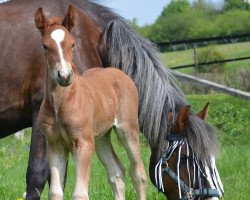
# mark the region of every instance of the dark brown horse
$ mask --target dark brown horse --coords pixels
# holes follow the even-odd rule
[[[216,166],[215,160],[218,148],[217,140],[213,128],[204,121],[208,112],[208,103],[202,111],[195,115],[190,112],[190,106],[185,106],[179,109],[178,113],[169,112],[168,120],[172,123],[165,135],[166,139],[165,138],[166,149],[162,148],[162,153],[160,157],[156,154],[157,150],[152,149],[152,154],[150,162],[150,177],[155,186],[171,200],[190,200],[197,199],[201,200],[205,199],[210,200],[217,200],[223,196],[223,186],[218,172]]]
[[[40,40],[40,32],[36,30],[33,18],[35,11],[38,7],[43,7],[46,11],[46,15],[64,16],[69,4],[74,5],[77,9],[78,18],[76,22],[77,28],[71,31],[76,41],[75,51],[73,61],[78,68],[80,73],[93,66],[117,66],[132,78],[137,87],[139,95],[139,123],[140,129],[146,136],[152,149],[156,151],[157,158],[160,158],[162,149],[165,145],[165,134],[170,124],[168,117],[168,113],[172,110],[178,113],[179,109],[187,103],[182,94],[176,85],[170,72],[163,66],[158,57],[156,49],[152,44],[135,33],[127,22],[121,17],[113,12],[109,9],[97,4],[90,0],[61,0],[55,1],[45,0],[41,1],[29,0],[12,0],[0,5],[0,43],[1,47],[0,56],[0,138],[5,137],[21,129],[28,127],[32,127],[32,133],[29,163],[27,173],[27,199],[40,199],[39,194],[43,189],[46,182],[49,176],[48,164],[46,156],[46,144],[45,139],[37,127],[37,119],[39,110],[43,97],[44,68],[45,62],[42,48],[38,41]]]

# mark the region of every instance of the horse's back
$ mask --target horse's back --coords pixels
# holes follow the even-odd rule
[[[135,85],[128,75],[127,75],[122,71],[114,67],[109,67],[107,68],[92,68],[85,71],[82,76],[91,86],[101,87],[102,85],[106,85],[106,84],[110,86],[110,88],[116,88],[122,90],[122,89],[131,90],[130,92],[135,92],[137,96],[137,90]]]

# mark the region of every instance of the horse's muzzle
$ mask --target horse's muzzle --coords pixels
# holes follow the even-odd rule
[[[72,82],[73,77],[73,73],[72,70],[69,74],[65,75],[62,76],[59,70],[58,73],[58,77],[57,81],[59,85],[64,87],[69,86]]]

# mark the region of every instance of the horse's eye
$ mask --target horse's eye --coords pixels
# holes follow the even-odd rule
[[[73,43],[72,46],[73,49],[75,47],[75,43]]]
[[[43,44],[42,47],[43,45],[43,49],[47,51],[48,49],[48,47],[47,46]]]

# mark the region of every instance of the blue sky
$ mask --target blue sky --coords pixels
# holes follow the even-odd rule
[[[108,7],[113,8],[114,8],[114,10],[125,18],[130,20],[134,18],[138,19],[138,24],[141,25],[150,24],[154,22],[155,20],[160,14],[164,6],[168,4],[171,0],[106,0],[102,2],[102,3]]]
[[[138,25],[142,26],[146,24],[152,24],[161,13],[162,9],[166,5],[171,1],[169,0],[101,0],[101,3],[107,6],[108,7],[115,9],[114,10],[125,18],[131,20],[135,17],[138,21]],[[212,1],[216,3],[221,4],[222,0],[209,0],[207,1]]]

